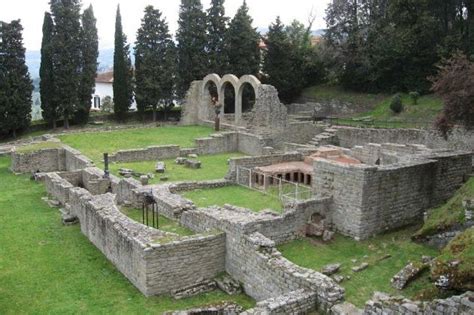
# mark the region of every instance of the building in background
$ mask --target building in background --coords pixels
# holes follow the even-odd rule
[[[113,71],[108,71],[97,74],[95,82],[95,92],[92,96],[92,104],[91,111],[100,111],[102,108],[102,104],[103,100],[106,96],[110,96],[113,100]],[[134,111],[138,108],[134,99],[130,110]]]

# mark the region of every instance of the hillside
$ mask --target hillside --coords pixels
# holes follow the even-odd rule
[[[399,114],[393,113],[390,108],[390,103],[393,95],[379,94],[359,93],[345,90],[339,86],[329,85],[319,85],[305,89],[302,94],[301,101],[309,102],[322,103],[330,101],[335,101],[349,103],[359,108],[367,109],[347,119],[336,119],[337,124],[348,125],[378,127],[403,128],[420,127],[431,127],[436,118],[441,111],[443,106],[442,100],[433,95],[425,95],[420,97],[416,106],[407,93],[401,93],[404,110]]]

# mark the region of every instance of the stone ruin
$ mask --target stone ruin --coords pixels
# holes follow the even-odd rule
[[[336,281],[325,274],[299,267],[282,257],[276,246],[307,234],[329,239],[336,232],[358,239],[366,239],[377,234],[421,221],[424,211],[448,200],[472,171],[473,136],[460,133],[454,142],[446,142],[427,131],[411,130],[383,130],[328,126],[324,124],[293,120],[279,100],[275,88],[261,83],[253,76],[242,77],[209,75],[204,80],[194,82],[188,93],[182,119],[183,124],[212,125],[215,114],[209,91],[210,82],[216,86],[219,99],[225,98],[225,88],[231,85],[236,90],[235,113],[222,113],[224,131],[196,140],[193,149],[171,145],[119,151],[109,156],[111,162],[159,161],[169,159],[185,162],[190,154],[204,155],[239,151],[249,156],[229,160],[229,170],[224,180],[170,183],[148,185],[133,178],[104,177],[103,172],[78,151],[66,146],[27,153],[12,152],[12,170],[17,173],[41,171],[36,177],[44,182],[48,192],[61,206],[69,222],[79,221],[81,230],[102,253],[145,295],[173,294],[178,297],[196,294],[213,288],[230,286],[229,292],[240,288],[257,301],[256,307],[242,314],[302,314],[317,310],[333,314],[433,313],[473,311],[473,293],[431,302],[416,302],[377,294],[362,311],[344,301],[344,290]],[[277,183],[275,179],[283,179],[309,189],[311,197],[286,203],[281,214],[270,211],[255,212],[230,205],[201,209],[178,193],[190,190],[223,187],[236,184],[264,190]],[[185,237],[151,228],[130,219],[119,211],[122,206],[141,207],[145,195],[152,195],[159,213],[194,231],[194,235]],[[249,85],[255,90],[255,104],[247,113],[242,110],[242,97],[244,85]],[[189,312],[219,312],[213,309],[197,309]],[[223,283],[218,276],[225,272],[230,278]],[[252,170],[247,176],[243,169]]]

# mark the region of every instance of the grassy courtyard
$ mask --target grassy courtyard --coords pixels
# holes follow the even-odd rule
[[[194,139],[209,136],[213,131],[211,128],[203,126],[166,126],[154,128],[142,128],[112,131],[108,132],[93,132],[69,134],[60,136],[62,142],[74,148],[79,150],[88,157],[98,164],[102,161],[103,153],[107,153],[111,154],[121,150],[143,148],[150,146],[169,145],[178,145],[184,148],[194,146]]]
[[[179,222],[169,219],[159,214],[159,229],[163,231],[177,234],[181,236],[189,236],[195,234],[193,231],[179,224]],[[143,218],[143,214],[142,209],[137,209],[133,208],[121,207],[121,212],[126,215],[130,218],[142,224]],[[151,212],[149,212],[149,221],[151,225]]]
[[[110,169],[113,174],[118,175],[118,170],[121,168],[131,169],[136,172],[145,174],[149,173],[153,173],[156,177],[150,180],[150,184],[162,183],[160,180],[161,177],[167,177],[169,182],[184,181],[195,181],[220,179],[224,178],[228,170],[227,159],[244,156],[240,153],[225,153],[223,154],[205,156],[199,156],[198,160],[202,162],[202,167],[199,169],[192,169],[188,168],[183,165],[178,165],[175,163],[175,159],[164,160],[166,167],[166,172],[162,174],[155,173],[155,167],[156,161],[150,161],[127,163],[114,163],[110,165]]]
[[[320,243],[307,238],[291,242],[278,247],[285,257],[300,266],[320,271],[327,264],[342,263],[340,274],[346,276],[350,276],[351,280],[344,280],[341,284],[346,290],[346,300],[360,307],[372,296],[374,291],[380,291],[413,298],[426,296],[426,292],[432,290],[434,286],[428,281],[428,271],[402,291],[398,291],[390,286],[390,279],[397,273],[410,261],[420,261],[423,255],[436,256],[438,251],[429,247],[413,243],[409,238],[415,230],[411,228],[379,236],[369,240],[358,242],[352,239],[338,235],[334,240],[327,244]],[[366,270],[357,273],[352,272],[351,268],[364,262],[370,263]],[[390,253],[391,257],[381,260],[386,254]]]
[[[278,197],[264,194],[263,193],[239,186],[228,186],[226,187],[211,189],[202,189],[186,192],[182,194],[185,198],[192,200],[198,207],[207,207],[215,205],[222,206],[225,204],[229,204],[240,207],[247,208],[256,212],[268,209],[281,213],[283,209],[282,204]]]
[[[160,314],[168,310],[175,310],[228,301],[235,301],[247,308],[255,305],[251,299],[243,295],[231,297],[218,291],[188,299],[176,301],[168,297],[158,297],[146,298],[94,247],[80,231],[80,226],[66,227],[62,225],[58,210],[50,208],[40,198],[46,195],[44,186],[30,181],[28,176],[14,176],[8,169],[10,163],[9,158],[0,157],[0,301],[0,314]]]

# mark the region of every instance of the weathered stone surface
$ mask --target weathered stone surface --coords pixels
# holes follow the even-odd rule
[[[186,167],[194,169],[198,169],[201,168],[201,162],[197,160],[192,160],[188,159],[187,161],[186,159],[185,165]]]
[[[213,280],[205,280],[201,279],[198,283],[182,288],[178,290],[173,290],[171,293],[172,297],[176,299],[180,299],[187,298],[198,295],[203,293],[210,292],[216,289],[216,282]]]
[[[179,165],[184,165],[186,163],[187,159],[188,158],[182,157],[178,157],[177,159],[176,157],[175,163]]]
[[[140,181],[143,186],[144,186],[148,185],[149,181],[149,177],[147,175],[143,175],[141,176],[140,177]]]
[[[328,241],[332,240],[335,234],[336,233],[328,230],[325,230],[323,234],[323,240],[324,242],[328,242]]]
[[[341,275],[335,275],[331,278],[335,280],[333,281],[336,281],[336,283],[340,283],[344,281],[345,279],[345,277]]]
[[[237,304],[233,303],[224,303],[222,304],[212,305],[207,307],[195,308],[187,310],[171,312],[165,312],[164,315],[237,315],[242,313],[243,308]]]
[[[391,283],[393,287],[399,290],[401,290],[412,280],[420,273],[425,269],[426,265],[420,263],[416,264],[414,263],[410,263],[407,265],[401,270],[391,279]]]
[[[156,163],[155,167],[155,171],[158,173],[164,173],[166,169],[165,163],[160,161]]]
[[[228,275],[226,273],[226,275],[216,278],[215,281],[219,289],[230,295],[233,295],[240,294],[242,291],[240,283]]]
[[[354,272],[360,272],[368,268],[369,266],[369,264],[367,263],[363,263],[358,266],[353,267],[350,269]]]
[[[330,264],[323,267],[321,272],[326,275],[329,276],[330,276],[338,272],[341,266],[340,262],[335,264]]]

